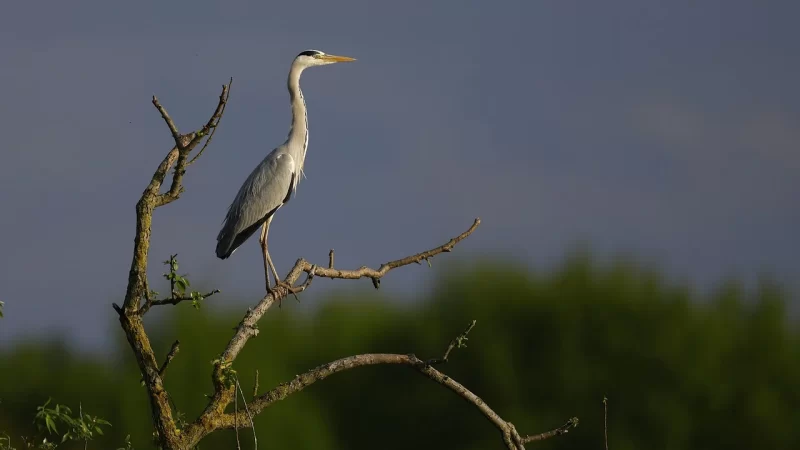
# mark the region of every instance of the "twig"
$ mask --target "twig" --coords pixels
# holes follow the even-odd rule
[[[181,136],[174,122],[167,112],[165,108],[161,105],[159,101],[155,95],[153,95],[152,100],[153,104],[157,109],[166,123],[169,129],[176,144],[180,145],[181,140],[180,138]]]
[[[607,411],[608,401],[607,397],[604,396],[603,400],[604,408],[604,438],[605,450],[608,450],[608,440],[607,435],[608,437],[607,428],[607,419],[608,413]]]
[[[146,303],[139,310],[139,314],[141,315],[145,313],[153,306],[172,305],[176,305],[182,302],[187,301],[191,301],[195,299],[190,296],[180,296],[182,297],[166,298],[157,300],[153,300]],[[207,293],[200,295],[204,299],[210,297],[221,292],[220,290],[215,289]]]
[[[139,314],[143,314],[143,310],[145,312],[151,308],[153,300],[151,297],[151,291],[150,291],[148,279],[146,277],[143,281],[144,288],[145,304],[138,310]]]
[[[228,89],[227,96],[223,100],[223,95],[227,95],[226,94],[225,90],[220,96],[220,103],[222,107],[219,113],[219,117],[217,121],[213,125],[209,122],[206,126],[212,129],[206,141],[201,149],[186,165],[187,167],[192,164],[200,157],[211,142],[218,127],[227,105],[227,101],[229,96],[229,90],[232,84],[233,78],[231,77],[228,85]]]
[[[334,267],[334,249],[330,249],[329,254],[329,263],[328,267],[329,269],[333,269]]]
[[[170,298],[173,299],[177,298],[175,287],[176,282],[175,275],[177,275],[175,272],[177,265],[176,257],[177,259],[177,254],[172,254],[174,255],[170,255],[170,258],[167,263],[170,268],[170,275],[169,279],[170,283]]]
[[[177,339],[172,345],[170,350],[166,356],[166,357],[158,372],[158,374],[161,378],[163,380],[166,370],[168,366],[174,358],[179,351],[180,342]],[[140,380],[140,384],[144,385],[144,376]]]
[[[236,439],[237,446],[237,450],[241,450],[241,445],[239,437],[238,428],[239,430],[238,423],[238,415],[237,413],[234,419],[234,427]],[[234,395],[234,411],[238,411],[238,396]]]
[[[253,389],[253,393],[252,398],[256,398],[258,394],[259,382],[259,373],[258,369],[256,369],[255,376],[255,381]]]
[[[163,379],[165,375],[165,372],[168,366],[179,351],[180,342],[177,339],[172,345],[170,350],[168,353],[164,362],[159,370],[159,376]]]
[[[454,338],[449,344],[442,358],[428,360],[427,363],[429,365],[435,365],[448,362],[448,358],[451,351],[455,348],[462,348],[466,347],[465,341],[468,340],[467,336],[468,334],[476,324],[476,320],[472,320],[464,332]]]
[[[254,450],[257,450],[258,447],[257,442],[257,437],[252,415],[251,415],[248,407],[247,402],[242,389],[239,383],[238,376],[235,379],[236,386],[242,398],[244,405],[245,411],[249,420],[253,434],[254,442]],[[236,396],[235,392],[233,396]]]
[[[553,430],[535,435],[527,436],[524,438],[522,438],[522,442],[525,443],[544,440],[553,437],[562,435],[568,433],[570,429],[577,427],[579,423],[579,419],[576,417],[572,417],[574,418],[569,419],[565,424]]]

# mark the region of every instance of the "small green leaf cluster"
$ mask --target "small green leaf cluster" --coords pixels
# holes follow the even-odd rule
[[[235,385],[237,377],[237,371],[232,368],[232,364],[230,361],[222,363],[220,359],[216,359],[211,361],[212,365],[219,365],[221,374],[221,380],[226,388],[231,388]]]
[[[178,273],[178,266],[177,254],[170,256],[169,260],[163,262],[169,267],[169,272],[163,274],[164,278],[170,281],[171,291],[171,295],[173,299],[179,297],[186,297],[188,292],[188,296],[194,309],[200,309],[205,296],[198,291],[189,291],[191,285],[186,273],[182,275]],[[156,297],[159,293],[151,291],[151,298]]]
[[[163,263],[169,266],[169,272],[165,273],[164,277],[171,282],[173,296],[181,296],[185,295],[186,289],[191,285],[185,275],[179,275],[177,272],[179,266],[178,265],[177,254],[169,256],[171,258]]]
[[[46,436],[30,438],[22,437],[23,449],[30,450],[53,450],[68,441],[82,441],[86,443],[98,435],[103,436],[103,426],[111,427],[110,423],[102,418],[84,413],[80,409],[77,417],[68,406],[57,404],[50,406],[52,399],[48,399],[43,405],[37,407],[37,411],[34,417],[34,422],[40,433],[55,434],[57,439],[50,439]],[[18,450],[12,444],[11,437],[6,433],[0,433],[0,450]],[[125,441],[125,447],[116,450],[133,450],[129,434]]]
[[[76,418],[71,410],[68,406],[57,404],[53,408],[49,407],[52,399],[49,399],[44,405],[37,407],[37,412],[35,416],[35,421],[40,431],[46,430],[50,434],[60,434],[57,428],[57,424],[62,424],[66,427],[66,431],[62,436],[61,443],[71,440],[76,441],[89,441],[96,435],[103,435],[102,426],[112,426],[109,422],[99,417],[86,414],[81,412]]]

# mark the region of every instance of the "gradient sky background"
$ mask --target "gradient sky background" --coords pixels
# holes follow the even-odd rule
[[[329,248],[336,248],[338,266],[372,265],[442,243],[480,216],[485,224],[458,252],[433,261],[435,267],[488,252],[547,268],[558,262],[576,242],[585,241],[602,254],[629,253],[702,290],[731,274],[751,279],[765,271],[797,289],[800,218],[800,148],[799,2],[685,1],[337,1],[198,1],[186,2],[12,2],[0,14],[0,126],[3,130],[0,157],[0,300],[6,301],[6,318],[0,321],[0,345],[7,346],[45,330],[60,333],[81,349],[96,350],[119,336],[109,303],[122,301],[134,231],[134,204],[172,139],[149,99],[156,93],[183,132],[203,124],[212,111],[221,85],[234,76],[231,102],[213,145],[187,175],[183,200],[157,212],[154,223],[151,278],[162,272],[159,262],[175,251],[194,280],[209,279],[226,294],[213,301],[260,297],[263,280],[256,242],[249,242],[229,261],[214,258],[215,238],[228,204],[251,169],[286,136],[290,119],[285,80],[292,57],[308,47],[356,57],[357,63],[311,69],[302,76],[311,129],[306,175],[296,198],[279,213],[271,229],[271,255],[282,272],[300,255],[324,263]],[[409,294],[434,279],[427,267],[415,266],[387,278],[382,286]],[[316,282],[305,305],[344,282]],[[370,282],[347,287],[368,291]]]

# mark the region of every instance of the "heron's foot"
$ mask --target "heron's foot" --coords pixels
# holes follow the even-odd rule
[[[288,283],[280,279],[276,281],[276,285],[268,289],[268,293],[278,298],[279,307],[281,307],[282,299],[285,295],[281,295],[278,289],[285,289],[287,294],[292,294],[299,303],[299,299],[297,295],[297,289]]]

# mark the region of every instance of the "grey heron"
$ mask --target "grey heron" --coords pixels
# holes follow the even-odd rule
[[[356,60],[349,57],[332,55],[316,50],[307,50],[298,54],[292,62],[288,77],[288,85],[292,115],[291,127],[286,141],[270,152],[245,180],[228,209],[222,228],[217,237],[216,256],[221,259],[227,258],[261,227],[260,243],[263,257],[267,292],[271,291],[269,280],[270,270],[278,286],[282,283],[269,254],[267,241],[270,224],[277,210],[291,199],[297,188],[300,177],[305,175],[303,171],[309,136],[306,104],[299,83],[302,73],[306,68]]]

